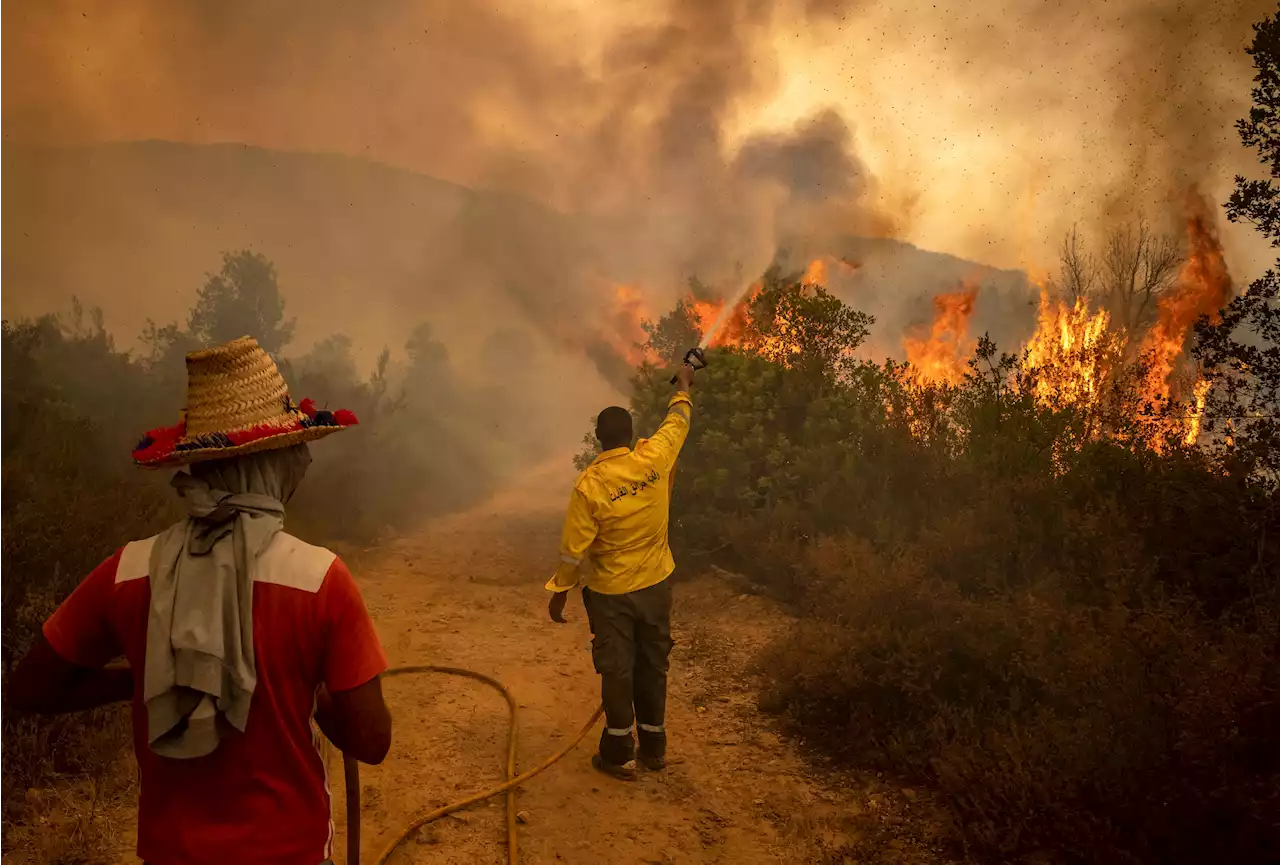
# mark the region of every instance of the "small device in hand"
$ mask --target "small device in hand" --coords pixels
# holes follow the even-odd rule
[[[692,347],[685,354],[682,363],[691,365],[695,370],[700,370],[706,368],[707,364],[704,351],[701,347]],[[677,377],[673,376],[670,380],[670,384],[674,385],[677,381]]]

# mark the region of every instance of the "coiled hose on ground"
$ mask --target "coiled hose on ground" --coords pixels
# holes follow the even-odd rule
[[[506,808],[508,864],[518,864],[515,795],[515,788],[552,766],[575,748],[597,723],[603,714],[603,706],[598,707],[588,721],[565,746],[534,768],[516,775],[517,731],[517,704],[507,688],[494,678],[468,669],[431,665],[415,665],[394,668],[387,671],[385,677],[424,673],[432,673],[461,676],[487,684],[501,693],[508,707],[509,721],[504,783],[444,806],[415,819],[387,844],[375,861],[375,865],[384,865],[392,854],[416,830],[436,820],[502,793],[506,793]],[[360,865],[360,796],[359,765],[357,761],[344,755],[347,823],[347,865]]]

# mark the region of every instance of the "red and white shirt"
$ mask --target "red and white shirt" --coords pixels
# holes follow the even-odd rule
[[[44,625],[44,637],[64,659],[79,666],[98,668],[123,654],[135,672],[133,707],[134,745],[140,772],[137,854],[151,865],[210,865],[236,862],[245,865],[317,865],[331,855],[333,830],[325,767],[319,751],[320,736],[313,724],[315,695],[320,684],[335,692],[363,685],[386,670],[388,663],[356,584],[346,566],[335,554],[280,532],[257,560],[253,600],[253,633],[257,675],[246,731],[224,739],[211,755],[191,760],[161,758],[147,744],[147,717],[142,697],[150,591],[148,569],[155,538],[128,544],[95,569]]]

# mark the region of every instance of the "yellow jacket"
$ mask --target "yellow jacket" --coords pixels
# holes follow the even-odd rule
[[[668,542],[668,525],[672,475],[677,458],[689,432],[692,404],[689,394],[679,391],[669,402],[667,417],[652,438],[639,440],[634,450],[624,447],[603,452],[579,477],[572,492],[565,520],[560,550],[561,564],[545,588],[555,592],[567,591],[579,583],[579,571],[584,569],[587,587],[602,594],[623,594],[652,586],[668,578],[675,568]]]

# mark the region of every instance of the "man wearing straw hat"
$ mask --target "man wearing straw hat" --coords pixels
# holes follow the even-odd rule
[[[187,410],[180,424],[147,433],[132,456],[146,468],[189,467],[172,479],[188,517],[155,537],[125,545],[91,573],[44,625],[42,635],[14,673],[7,696],[16,708],[47,713],[74,711],[120,701],[132,701],[135,750],[141,774],[137,854],[150,865],[175,863],[313,865],[328,861],[333,836],[325,768],[312,720],[344,752],[367,763],[380,763],[389,749],[391,723],[378,680],[388,664],[349,569],[331,552],[302,542],[282,531],[285,508],[311,461],[306,443],[357,424],[353,413],[317,411],[309,400],[295,405],[275,364],[251,337],[188,355]],[[129,667],[106,666],[123,654]]]

